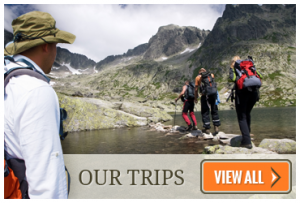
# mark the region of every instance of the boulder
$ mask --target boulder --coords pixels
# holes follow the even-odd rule
[[[182,137],[179,139],[194,137],[201,137],[202,136],[202,132],[199,130],[192,130],[191,132],[186,134]]]
[[[296,154],[296,143],[294,140],[288,139],[263,139],[259,145],[259,147],[270,150],[271,151],[275,152],[279,154]]]
[[[235,137],[234,137],[230,139],[230,143],[229,143],[231,147],[239,147],[241,143],[242,139],[242,136],[240,135]]]
[[[60,106],[66,110],[68,114],[68,118],[63,122],[64,130],[69,132],[76,131],[90,130],[105,129],[126,126],[144,126],[148,124],[147,118],[143,117],[139,117],[122,111],[113,109],[105,106],[105,102],[99,100],[98,104],[95,99],[89,98],[76,98],[63,95],[58,93],[58,95]]]
[[[277,154],[277,153],[258,147],[254,147],[251,149],[244,148],[240,147],[236,147],[217,145],[213,145],[215,146],[208,146],[204,148],[204,153],[207,154]]]
[[[184,132],[186,131],[186,128],[182,126],[179,126],[175,125],[172,129],[171,131],[175,131]]]
[[[163,111],[160,109],[148,107],[138,103],[134,103],[124,102],[123,103],[120,109],[121,110],[128,113],[138,116],[143,117],[148,117],[146,118],[152,117],[156,117],[156,118],[161,120],[162,121],[168,121],[173,119],[167,112]]]
[[[209,134],[203,133],[203,139],[205,140],[214,139],[214,137],[210,132]]]
[[[89,92],[89,93],[84,94],[85,97],[93,97],[93,93]]]
[[[156,123],[161,121],[161,118],[153,117],[148,117],[148,119],[151,123],[152,122]]]
[[[79,97],[83,97],[83,95],[80,91],[76,91],[75,93],[70,96]]]

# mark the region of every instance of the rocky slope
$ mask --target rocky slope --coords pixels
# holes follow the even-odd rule
[[[149,40],[149,43],[141,45],[129,51],[124,55],[110,56],[96,64],[96,68],[100,72],[89,76],[78,75],[72,76],[52,81],[56,82],[54,86],[57,92],[61,92],[67,95],[74,95],[74,93],[79,91],[83,95],[92,95],[96,98],[112,101],[119,101],[119,100],[143,102],[150,107],[155,107],[159,106],[162,109],[169,111],[174,111],[174,107],[169,101],[173,101],[181,90],[183,84],[182,81],[188,78],[188,75],[193,73],[187,60],[200,46],[209,32],[193,27],[181,27],[173,25],[170,25],[159,28],[158,33]],[[175,42],[176,46],[171,46],[171,42]]]
[[[138,102],[150,107],[157,107],[161,109],[174,112],[174,103],[172,103],[179,93],[186,79],[194,79],[200,68],[204,67],[215,74],[221,99],[220,109],[234,108],[230,102],[225,102],[232,85],[227,82],[228,77],[229,63],[232,57],[238,55],[243,59],[249,55],[253,56],[256,66],[264,76],[260,100],[256,105],[257,107],[280,106],[296,105],[296,25],[296,5],[266,5],[260,6],[254,5],[227,5],[222,17],[217,20],[211,32],[192,27],[181,27],[174,25],[161,26],[155,35],[146,43],[129,50],[122,55],[109,56],[103,60],[95,64],[86,57],[73,54],[63,49],[58,49],[58,54],[53,70],[53,74],[67,75],[67,77],[61,78],[52,77],[53,86],[56,91],[70,96],[74,95],[86,97],[91,97],[114,102],[120,101],[131,102]],[[70,71],[70,67],[79,72],[87,68],[92,74],[80,75],[66,74],[64,73]],[[182,104],[178,102],[177,110],[179,111]],[[91,71],[94,64],[95,69]],[[59,70],[55,69],[60,66]]]
[[[143,58],[148,60],[152,60],[156,59],[165,60],[166,58],[183,51],[187,48],[192,45],[199,45],[204,42],[205,38],[209,33],[209,31],[201,30],[195,27],[181,27],[176,25],[170,24],[172,25],[163,26],[159,28],[157,34],[152,37],[149,41],[149,46],[144,55]]]
[[[72,53],[68,50],[63,48],[57,47],[57,54],[54,65],[53,66],[53,72],[54,74],[65,67],[67,67],[71,73],[75,74],[82,74],[82,73],[86,74],[90,74],[95,72],[94,67],[95,69],[96,62],[88,58],[84,55],[73,53]]]
[[[141,104],[132,103],[124,102],[106,102],[102,100],[96,99],[77,98],[71,97],[66,96],[58,93],[60,107],[65,109],[68,113],[68,118],[63,122],[64,130],[70,132],[74,131],[91,130],[105,129],[109,128],[124,127],[144,126],[151,122],[167,121],[173,119],[170,115],[163,111],[158,108],[150,108]]]
[[[221,100],[224,101],[231,84],[227,83],[229,63],[233,56],[238,55],[243,59],[249,55],[253,56],[257,68],[261,71],[264,76],[263,83],[261,90],[261,99],[256,106],[278,106],[295,105],[296,93],[296,5],[265,5],[261,6],[252,4],[254,5],[227,5],[222,17],[218,19],[213,29],[206,39],[202,47],[192,56],[188,59],[192,62],[193,76],[195,77],[199,69],[203,67],[215,73],[221,93]]]
[[[150,39],[148,43],[142,44],[138,46],[133,49],[129,49],[127,52],[122,55],[112,55],[107,57],[103,60],[97,63],[96,68],[98,70],[102,70],[107,67],[111,68],[112,66],[123,65],[127,65],[140,60],[150,60],[161,61],[165,60],[169,57],[180,53],[181,52],[189,52],[193,50],[191,49],[199,48],[200,44],[204,42],[204,38],[205,39],[209,32],[208,30],[201,30],[198,28],[189,26],[185,27],[181,27],[176,25],[171,24],[169,25],[160,27],[155,35]]]

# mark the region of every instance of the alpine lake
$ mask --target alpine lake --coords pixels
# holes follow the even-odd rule
[[[174,135],[167,135],[163,132],[151,131],[147,125],[143,127],[128,127],[90,131],[70,132],[62,144],[64,154],[201,154],[206,146],[220,144],[216,141],[206,141],[194,138],[179,139],[183,136],[182,134]],[[253,141],[256,146],[265,138],[281,139],[286,138],[296,140],[296,107],[275,107],[271,108],[256,108],[251,111],[251,133],[254,134]],[[219,130],[231,134],[240,134],[240,132],[235,110],[221,110],[219,113],[221,124]],[[176,115],[172,114],[175,120],[175,125],[186,126],[179,110],[177,110]],[[201,112],[195,112],[198,124],[198,128],[202,129],[202,123]],[[166,125],[174,125],[174,120],[163,123]],[[213,125],[211,130],[213,131]]]

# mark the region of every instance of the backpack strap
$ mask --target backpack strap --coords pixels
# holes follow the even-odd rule
[[[9,69],[8,71],[4,73],[4,92],[5,94],[5,89],[11,78],[14,77],[22,75],[28,75],[36,78],[48,83],[50,82],[50,79],[39,71],[35,69],[35,67],[29,62],[22,58],[16,61],[12,57],[8,56],[5,56],[4,59],[4,63],[6,66],[5,60],[9,60],[9,61],[18,65],[17,67]],[[26,64],[28,66],[23,66],[18,63],[19,62]]]
[[[12,77],[14,77],[22,75],[28,75],[44,81],[47,83],[49,83],[47,79],[44,76],[37,72],[33,71],[33,69],[29,67],[24,67],[20,68],[15,68],[10,70],[9,72],[5,73],[4,78],[5,76],[4,83],[4,87],[6,87],[9,81]]]
[[[48,83],[50,82],[50,79],[42,73],[35,68],[30,62],[22,58],[15,61],[13,57],[9,56],[5,56],[4,59],[4,63],[6,66],[5,60],[9,60],[11,62],[16,64],[17,66],[16,68],[12,68],[9,70],[4,74],[4,78],[6,79],[10,73],[18,69],[23,69],[27,71],[24,71],[16,72],[11,76],[9,77],[8,81],[9,81],[10,78],[13,77],[21,75],[28,75],[34,77],[38,79],[40,79]],[[18,63],[19,62],[23,63],[28,66],[23,66]],[[7,83],[9,82],[5,83],[4,82],[6,88]],[[31,70],[31,72],[28,72],[28,70]],[[39,74],[36,74],[37,73]],[[40,77],[41,76],[43,77]]]

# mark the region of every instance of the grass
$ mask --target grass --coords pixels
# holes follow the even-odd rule
[[[119,81],[115,80],[114,83],[114,87],[120,86],[119,85]]]
[[[158,89],[161,87],[161,83],[159,82],[155,83],[152,84]]]
[[[291,56],[292,55],[288,54],[287,59],[289,66],[291,61]]]
[[[283,74],[280,74],[282,73],[278,70],[268,75],[268,77],[272,80],[273,80],[277,77],[283,76]]]

